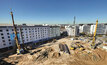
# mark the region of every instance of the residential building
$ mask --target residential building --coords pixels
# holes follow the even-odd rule
[[[21,25],[21,29],[20,26],[17,26],[17,30],[19,42],[21,45],[23,40],[24,43],[35,42],[36,42],[40,40],[49,40],[47,39],[55,37],[60,36],[60,27],[56,26],[43,26],[37,25],[33,26]],[[0,26],[0,49],[3,48],[15,45],[15,41],[14,38],[15,36],[13,26]],[[21,35],[21,31],[22,33],[22,38]]]
[[[106,32],[107,28],[106,30],[107,25],[103,24],[98,24],[97,29],[96,35],[97,34],[106,34]],[[90,30],[90,34],[94,34],[96,25],[94,23],[92,26],[91,24]]]
[[[83,33],[88,34],[90,33],[90,29],[91,25],[86,24],[84,25],[80,25],[79,28],[79,33]]]
[[[50,26],[49,33],[49,37],[51,38],[55,37],[59,37],[60,35],[60,27],[58,26]]]
[[[78,36],[79,34],[79,26],[65,26],[65,30],[66,29],[69,36]]]

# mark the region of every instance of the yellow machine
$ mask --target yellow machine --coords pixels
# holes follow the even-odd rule
[[[81,51],[85,50],[84,46],[80,45],[82,44],[76,43],[74,44],[76,45],[71,45],[70,49],[73,50],[77,49],[78,47]]]
[[[75,47],[73,46],[70,47],[71,50],[75,50]]]
[[[14,22],[13,14],[12,10],[11,13],[10,13],[12,17],[13,26],[15,35],[15,39],[17,48],[17,52],[19,55],[22,50],[23,52],[23,49],[21,49],[18,39],[16,26]]]
[[[95,31],[93,36],[93,40],[91,46],[91,48],[95,49],[96,47],[95,42],[96,38],[96,34],[97,30],[98,21],[97,19],[96,24]]]

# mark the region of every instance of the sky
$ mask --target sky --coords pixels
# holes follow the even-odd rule
[[[0,0],[0,23],[3,23],[12,24],[11,15],[10,16],[11,7],[14,15],[14,20],[16,24],[24,24],[22,23],[31,24],[73,24],[73,19],[75,15],[76,17],[76,24],[83,23],[95,23],[98,18],[100,24],[101,23],[107,23],[107,0]]]

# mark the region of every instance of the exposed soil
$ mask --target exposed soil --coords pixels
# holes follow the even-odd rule
[[[86,44],[86,43],[79,40],[76,40],[76,41],[72,41],[69,39],[68,38],[64,38],[57,41],[55,43],[48,43],[41,46],[42,47],[32,50],[32,52],[36,52],[36,53],[34,53],[32,55],[30,53],[24,54],[24,55],[16,55],[16,54],[15,55],[12,55],[7,58],[4,58],[3,61],[9,62],[7,62],[13,64],[13,65],[107,65],[107,52],[101,48],[98,48],[94,50],[90,48],[90,43],[87,42]],[[77,49],[76,50],[70,50],[70,46],[71,46],[71,44],[74,44],[74,43],[78,42],[84,46],[85,50],[81,51],[81,50]],[[60,43],[67,44],[68,47],[70,51],[70,54],[67,53],[62,51],[60,51],[59,46]],[[38,50],[40,50],[39,52]],[[36,52],[37,50],[38,52]]]

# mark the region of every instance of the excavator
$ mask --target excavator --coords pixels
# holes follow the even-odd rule
[[[93,40],[91,44],[91,48],[94,49],[98,48],[97,47],[97,44],[95,44],[96,36],[97,29],[98,21],[99,20],[96,20],[96,24],[95,31],[93,36]]]

